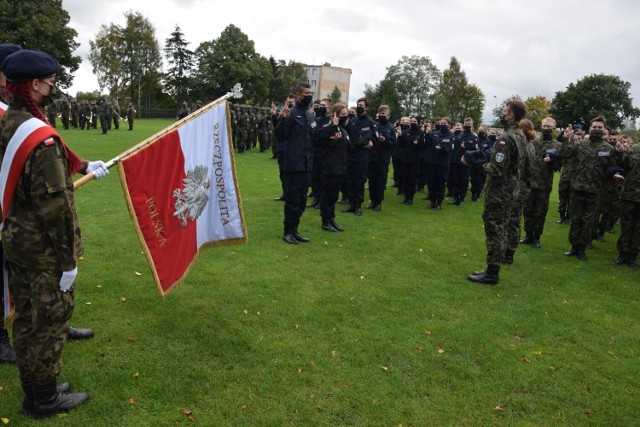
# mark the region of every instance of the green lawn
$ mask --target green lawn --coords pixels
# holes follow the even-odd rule
[[[607,234],[605,243],[595,243],[586,263],[566,256],[568,227],[555,224],[557,199],[554,193],[541,249],[519,248],[513,266],[503,267],[500,284],[494,288],[470,283],[465,278],[472,271],[484,267],[485,249],[481,216],[482,204],[469,202],[462,208],[446,205],[438,213],[427,209],[424,200],[407,207],[389,189],[381,212],[366,211],[362,217],[338,213],[336,221],[347,230],[342,234],[321,231],[319,211],[308,209],[299,230],[313,240],[310,244],[290,246],[281,241],[283,204],[271,200],[280,193],[276,161],[254,150],[235,156],[249,237],[246,245],[204,250],[184,283],[164,301],[158,296],[129,217],[115,167],[107,178],[87,184],[77,191],[77,204],[86,250],[79,267],[73,326],[95,328],[95,339],[69,343],[65,348],[62,380],[71,382],[75,390],[90,392],[93,400],[75,411],[39,423],[19,413],[22,395],[15,367],[0,364],[0,417],[9,419],[8,425],[103,426],[246,425],[475,426],[638,425],[640,418],[640,341],[639,272],[612,266],[618,234]],[[133,132],[60,131],[71,147],[86,158],[107,160],[172,122],[160,120],[139,120]],[[180,411],[191,410],[194,422]]]

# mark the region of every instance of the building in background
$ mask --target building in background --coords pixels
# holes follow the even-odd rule
[[[323,65],[304,65],[305,71],[307,75],[308,81],[314,93],[314,99],[321,99],[326,97],[330,97],[336,86],[341,92],[340,101],[347,104],[349,99],[351,69],[332,66],[328,62]]]

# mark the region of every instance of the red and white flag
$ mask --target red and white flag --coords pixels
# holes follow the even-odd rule
[[[122,159],[118,165],[121,181],[132,218],[159,292],[164,297],[173,287],[184,279],[199,250],[205,247],[238,244],[248,241],[236,177],[229,123],[227,101],[222,101],[203,108],[174,126],[167,132],[161,132],[142,149]]]
[[[6,104],[1,101],[0,102],[0,117],[2,116],[7,109],[9,107]]]

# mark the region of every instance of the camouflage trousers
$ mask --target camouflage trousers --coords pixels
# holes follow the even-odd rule
[[[548,211],[550,194],[551,189],[531,189],[525,203],[523,212],[524,220],[524,229],[527,235],[532,236],[539,236],[543,234],[545,220]]]
[[[33,382],[37,384],[46,382],[56,377],[62,369],[61,355],[68,333],[68,322],[73,312],[74,304],[73,287],[65,293],[59,290],[60,272],[52,271],[35,271],[7,262],[7,266],[9,273],[9,284],[12,294],[15,313],[15,319],[13,325],[13,345],[18,367],[21,372],[28,372]]]
[[[506,241],[506,230],[511,215],[512,203],[501,203],[487,202],[485,199],[485,205],[483,214],[483,218],[486,238],[487,256],[487,264],[500,266],[504,252]]]
[[[559,199],[558,210],[561,217],[569,217],[569,209],[571,198],[570,180],[560,180],[558,186],[558,193]]]
[[[508,249],[514,252],[517,250],[519,243],[521,232],[521,219],[525,202],[528,199],[529,189],[525,188],[519,192],[517,197],[510,207],[508,221],[505,230],[505,244],[504,249]]]
[[[606,230],[614,227],[620,216],[621,210],[621,200],[619,191],[613,192],[614,191],[609,191],[604,194],[601,206],[599,218],[597,234],[604,234]]]
[[[621,232],[617,244],[617,251],[638,254],[640,251],[640,202],[626,200],[622,200],[620,220],[621,228]]]
[[[588,245],[593,239],[597,226],[597,222],[600,205],[600,198],[597,194],[580,191],[572,190],[571,195],[571,202],[569,211],[570,215],[570,221],[569,242],[573,245]]]

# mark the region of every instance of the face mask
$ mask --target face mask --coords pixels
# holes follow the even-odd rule
[[[409,125],[405,123],[406,124],[401,124],[401,128],[403,131],[409,129]]]
[[[507,119],[505,114],[502,114],[500,117],[500,121],[502,125],[506,127],[509,123]]]
[[[339,124],[340,126],[344,126],[347,122],[349,120],[349,116],[343,116],[339,117]]]
[[[436,124],[435,126],[435,130],[438,131],[440,131],[441,127],[441,126],[440,124]]]
[[[459,129],[457,129],[454,131],[454,135],[458,135],[463,132]]]
[[[306,95],[308,96],[304,96],[301,102],[304,108],[308,108],[312,101],[312,95]]]
[[[489,138],[490,141],[495,142],[497,138],[496,139],[496,135],[490,135]]]
[[[356,109],[356,113],[359,115],[363,115],[365,111],[364,107],[360,106],[357,106]]]
[[[440,130],[442,134],[447,134],[449,132],[448,125],[442,125],[441,123],[440,128]]]
[[[42,95],[42,99],[40,105],[43,107],[50,105],[54,102],[54,98],[57,94],[58,93],[57,88],[53,85],[48,83],[41,80],[39,81],[43,83],[43,84],[49,86],[49,94],[47,95]]]
[[[466,125],[463,127],[465,132],[471,132],[471,126]]]
[[[353,113],[349,113],[348,116],[350,118],[354,118],[356,115]]]
[[[482,131],[479,132],[479,137],[481,138],[485,138],[486,136],[486,132]]]
[[[321,106],[314,109],[316,116],[323,117],[325,116],[327,111],[326,108],[327,107]]]
[[[387,122],[387,118],[386,115],[379,115],[378,117],[378,121],[381,123],[385,123]]]
[[[604,133],[602,130],[594,130],[590,131],[590,140],[595,141],[597,141],[602,140]]]
[[[415,131],[418,130],[418,124],[416,123],[412,123],[410,124],[411,130]]]
[[[288,108],[292,108],[294,105],[294,103],[290,102],[288,104]]]
[[[550,138],[552,135],[552,129],[543,129],[542,131],[542,135],[547,138]]]

